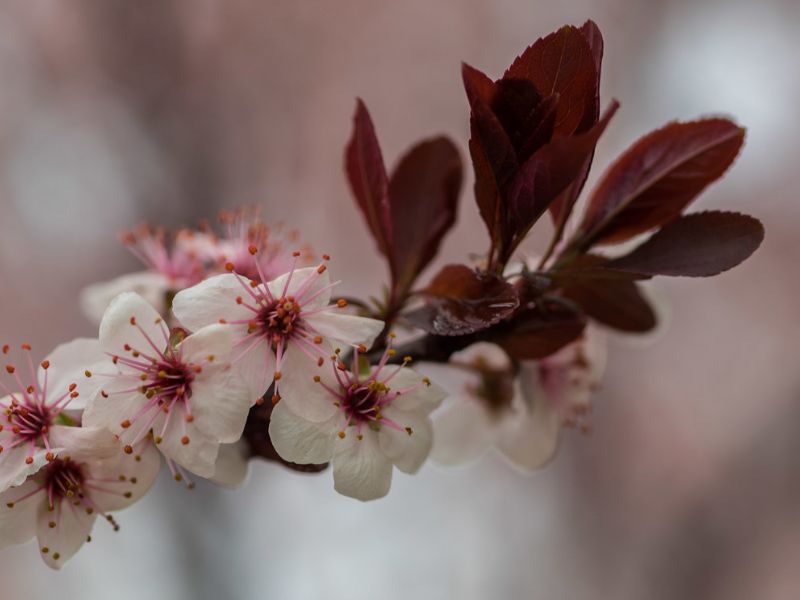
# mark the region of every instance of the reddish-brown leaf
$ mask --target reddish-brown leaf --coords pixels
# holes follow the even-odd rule
[[[593,115],[597,109],[596,104],[596,77],[595,59],[586,37],[581,29],[571,26],[565,26],[555,32],[538,40],[518,57],[504,74],[503,79],[526,79],[532,82],[542,97],[558,93],[560,98],[555,127],[556,132],[567,135],[574,133],[586,122],[586,115]]]
[[[463,173],[460,155],[452,142],[443,136],[416,144],[401,160],[390,177],[389,190],[393,236],[391,251],[398,285],[404,293],[419,274],[435,256],[444,235],[456,221],[458,199],[461,188]]]
[[[582,314],[563,308],[553,310],[543,311],[538,309],[527,311],[519,316],[506,326],[497,335],[489,336],[489,340],[501,346],[514,358],[520,360],[536,360],[544,358],[556,352],[564,346],[580,337],[585,327],[586,322]]]
[[[518,299],[514,287],[501,278],[491,274],[479,273],[464,265],[448,265],[441,270],[423,292],[426,301],[426,305],[407,314],[406,318],[413,324],[435,335],[448,336],[465,335],[488,328],[511,315],[518,305]]]
[[[726,119],[707,119],[684,123],[672,123],[643,137],[617,159],[604,175],[591,196],[580,230],[579,246],[584,249],[595,243],[610,243],[623,241],[661,225],[678,216],[682,211],[703,189],[722,175],[738,155],[744,138],[744,130]]]
[[[345,168],[352,191],[380,252],[389,258],[392,238],[388,189],[388,180],[380,148],[369,112],[363,102],[359,98],[353,120],[353,131],[345,152]]]
[[[584,133],[571,136],[559,136],[543,147],[523,165],[509,190],[508,197],[509,210],[514,219],[515,228],[514,232],[515,242],[509,249],[509,254],[527,233],[536,220],[546,211],[550,203],[580,176],[587,160],[594,150],[596,143],[619,106],[615,100],[607,110],[605,116],[591,129]]]
[[[764,228],[758,220],[750,216],[730,212],[710,211],[682,216],[670,222],[630,253],[607,263],[606,268],[646,275],[663,275],[697,277],[713,276],[734,267],[749,257],[760,245],[764,237]]]

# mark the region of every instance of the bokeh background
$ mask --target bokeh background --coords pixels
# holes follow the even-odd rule
[[[188,225],[238,203],[260,203],[269,218],[296,227],[317,250],[330,253],[348,295],[377,292],[385,274],[347,191],[341,163],[356,94],[366,99],[389,162],[417,138],[443,132],[453,136],[466,156],[467,110],[458,72],[461,59],[497,76],[526,45],[561,25],[594,18],[606,37],[602,97],[619,99],[623,106],[599,146],[595,172],[641,134],[669,120],[722,112],[749,127],[746,149],[730,175],[705,194],[696,207],[737,209],[760,216],[767,228],[766,243],[746,265],[712,280],[662,280],[655,291],[666,306],[668,328],[646,339],[614,338],[604,387],[595,402],[593,437],[567,435],[555,463],[533,477],[522,476],[493,455],[466,469],[447,472],[428,466],[415,478],[397,475],[389,498],[366,505],[335,495],[329,473],[307,477],[264,462],[254,463],[248,487],[235,493],[204,485],[190,494],[164,476],[149,497],[122,514],[119,535],[98,522],[93,540],[57,575],[41,564],[34,543],[0,552],[2,598],[112,598],[447,599],[794,599],[800,597],[800,379],[798,143],[800,136],[800,4],[796,0],[734,1],[535,0],[273,1],[241,0],[78,1],[0,1],[0,338],[31,343],[43,354],[62,340],[95,333],[77,307],[82,286],[139,268],[116,240],[116,232],[144,220],[169,226]],[[444,246],[439,263],[485,249],[468,181],[458,227]]]

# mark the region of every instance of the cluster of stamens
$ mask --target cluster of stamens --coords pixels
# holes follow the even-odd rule
[[[176,287],[188,287],[201,281],[207,276],[207,270],[201,258],[174,241],[182,236],[191,237],[192,233],[188,230],[181,230],[172,236],[168,236],[162,228],[153,230],[145,226],[141,226],[135,230],[121,234],[121,240],[136,257],[151,270],[158,272],[175,282]]]
[[[26,355],[32,383],[27,386],[22,380],[17,368],[12,364],[6,364],[6,372],[13,377],[18,390],[14,391],[0,380],[0,387],[9,397],[8,404],[2,405],[3,415],[0,425],[0,453],[21,446],[28,446],[27,464],[33,464],[35,452],[43,448],[47,451],[46,458],[51,462],[55,457],[51,449],[48,437],[49,430],[60,413],[66,408],[70,401],[78,396],[77,385],[73,383],[65,390],[49,390],[47,374],[50,366],[49,361],[42,361],[41,366],[44,371],[44,379],[40,386],[30,354],[31,346],[23,343],[22,348]],[[6,344],[2,349],[3,354],[8,354],[11,348]]]
[[[346,437],[348,428],[354,427],[357,439],[362,440],[364,426],[378,431],[383,425],[413,435],[413,430],[409,427],[404,427],[384,415],[384,410],[392,404],[397,397],[431,383],[427,378],[422,378],[419,384],[410,387],[397,389],[390,387],[389,383],[403,368],[411,362],[411,357],[404,357],[401,364],[392,366],[388,365],[390,359],[396,356],[396,351],[391,347],[391,341],[377,366],[366,377],[362,377],[360,356],[368,350],[362,345],[356,348],[352,360],[352,368],[348,369],[338,348],[330,358],[336,383],[332,385],[326,384],[318,374],[313,379],[324,388],[331,397],[333,404],[341,411],[342,423],[338,436],[342,439]]]

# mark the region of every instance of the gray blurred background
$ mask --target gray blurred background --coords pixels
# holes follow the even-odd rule
[[[454,473],[427,467],[415,478],[397,475],[389,498],[365,506],[334,493],[329,473],[305,477],[262,462],[253,465],[250,484],[238,493],[204,486],[190,493],[163,477],[151,495],[120,516],[120,534],[98,522],[93,540],[58,574],[48,572],[33,544],[0,552],[3,598],[111,598],[446,599],[796,599],[800,592],[800,371],[798,154],[800,90],[800,4],[796,0],[740,1],[529,0],[279,1],[232,0],[90,1],[0,1],[0,339],[31,344],[43,354],[62,340],[96,333],[79,312],[77,294],[83,285],[140,268],[116,240],[116,232],[144,220],[170,226],[187,225],[241,203],[259,203],[269,219],[297,227],[318,252],[329,252],[347,295],[376,293],[385,276],[347,190],[341,161],[356,94],[370,106],[388,163],[417,138],[442,132],[452,135],[466,156],[467,112],[458,69],[462,59],[496,77],[527,44],[563,24],[595,19],[605,36],[603,103],[616,96],[623,105],[600,145],[594,174],[638,136],[668,120],[722,112],[748,127],[747,148],[730,175],[703,196],[697,208],[726,208],[756,214],[767,226],[767,242],[745,266],[712,280],[662,280],[655,291],[668,304],[669,328],[643,341],[615,337],[604,387],[595,402],[593,437],[566,435],[557,461],[537,476],[523,477],[494,456]],[[483,227],[468,191],[463,197],[459,226],[444,246],[439,264],[484,249]],[[546,227],[527,247],[535,253],[547,235]]]

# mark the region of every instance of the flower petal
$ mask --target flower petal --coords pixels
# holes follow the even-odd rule
[[[148,401],[144,395],[135,389],[141,382],[133,376],[120,376],[108,382],[103,388],[106,395],[98,394],[90,400],[83,414],[82,420],[83,426],[104,427],[116,434],[121,434],[123,430],[121,423],[126,420],[132,420],[145,405]]]
[[[388,370],[381,374],[380,379],[392,375],[387,385],[394,391],[406,390],[392,402],[392,406],[403,411],[421,410],[428,414],[438,407],[447,395],[444,389],[432,382],[426,377],[407,367],[403,367],[394,374]],[[389,366],[384,368],[395,370],[399,367]]]
[[[322,308],[329,304],[331,295],[329,274],[326,270],[320,273],[317,267],[307,267],[293,270],[278,277],[267,284],[271,294],[277,298],[283,297],[294,296],[304,311],[310,311]],[[301,289],[302,293],[298,294]]]
[[[376,337],[383,329],[384,323],[379,320],[336,312],[342,310],[334,305],[329,309],[305,318],[304,322],[315,332],[325,338],[345,345],[354,346],[364,344],[367,348],[371,347]]]
[[[248,300],[248,292],[243,284],[247,285],[250,281],[241,277],[241,283],[235,274],[227,273],[209,278],[194,286],[177,293],[173,301],[172,310],[179,322],[185,327],[192,331],[197,331],[206,326],[219,323],[221,318],[229,322],[251,319],[254,314],[244,306],[237,303],[237,297]],[[245,324],[238,329],[247,329]]]
[[[311,360],[292,344],[289,344],[282,362],[279,384],[279,391],[283,402],[287,402],[288,406],[296,415],[313,422],[323,422],[328,420],[339,411],[334,404],[338,399],[327,391],[323,386],[314,381],[314,376],[320,376],[322,382],[332,389],[339,390],[339,385],[334,378],[332,372],[333,367],[328,361],[320,368],[317,363]]]
[[[228,365],[206,365],[191,385],[192,394],[189,404],[194,418],[193,425],[209,437],[219,442],[232,443],[241,438],[250,407],[254,405],[258,398],[252,393],[250,388],[237,372]]]
[[[477,400],[467,397],[459,397],[433,416],[434,440],[431,457],[437,463],[448,466],[463,465],[478,459],[486,453],[496,440],[498,436],[496,424],[487,410]]]
[[[418,471],[429,455],[432,446],[433,434],[431,421],[426,415],[411,411],[402,411],[392,407],[387,407],[384,411],[384,416],[400,426],[403,430],[383,425],[378,435],[380,447],[383,452],[401,471],[412,474]]]
[[[74,460],[100,460],[116,456],[122,450],[118,438],[111,431],[104,427],[97,427],[85,426],[79,427],[61,426],[51,426],[49,433],[49,440],[52,445],[63,449],[58,456],[68,456]]]
[[[533,408],[531,413],[522,406],[520,397],[516,394],[513,407],[518,418],[511,423],[508,431],[504,433],[502,438],[497,445],[498,449],[514,464],[527,471],[532,471],[542,468],[554,457],[558,444],[562,423],[562,419],[544,394],[538,394],[533,400]]]
[[[0,549],[13,545],[25,543],[34,537],[36,533],[36,517],[39,505],[44,497],[44,492],[25,498],[40,486],[32,480],[24,483],[18,487],[14,487],[0,494]],[[17,501],[22,498],[26,499]]]
[[[80,303],[83,313],[94,323],[100,323],[106,310],[114,298],[125,292],[135,292],[160,311],[166,312],[166,302],[167,294],[173,285],[165,275],[154,271],[143,271],[124,275],[110,281],[93,284],[85,288],[80,295]]]
[[[229,361],[236,337],[235,333],[229,326],[220,324],[212,324],[198,330],[184,339],[177,347],[181,354],[184,362],[192,362],[196,364],[213,363],[223,363]]]
[[[68,405],[70,410],[85,408],[88,401],[97,393],[104,382],[103,377],[94,377],[94,371],[107,370],[111,364],[100,345],[99,340],[88,338],[79,338],[55,348],[46,359],[50,366],[46,371],[40,366],[38,370],[38,380],[41,387],[47,378],[47,398],[50,402],[69,392],[69,386],[74,383],[78,385],[77,390],[79,396],[71,400]]]
[[[381,450],[377,437],[372,431],[365,431],[362,436],[356,435],[354,428],[349,428],[344,438],[334,437],[333,465],[334,487],[341,494],[363,501],[368,501],[386,496],[390,488],[393,468],[391,460]]]
[[[0,454],[0,492],[4,491],[14,486],[19,486],[23,484],[28,477],[41,469],[47,462],[46,456],[48,452],[44,449],[36,449],[32,456],[33,460],[29,465],[26,461],[29,455],[29,447],[28,444],[6,449]],[[53,447],[54,452],[61,449]]]
[[[312,422],[295,415],[287,405],[285,401],[280,401],[272,410],[269,428],[269,435],[275,449],[281,457],[285,460],[299,464],[321,464],[329,461],[333,455],[334,440],[338,430],[336,417],[324,422]]]
[[[57,504],[55,510],[49,511],[46,501],[40,504],[36,522],[37,536],[41,557],[48,566],[54,569],[60,569],[80,548],[86,541],[97,517],[97,512],[88,513],[83,505],[77,506],[65,498]]]
[[[112,355],[129,357],[130,351],[126,349],[126,345],[145,355],[153,356],[162,351],[168,343],[166,326],[158,312],[143,298],[137,294],[128,292],[116,297],[107,310],[100,325],[99,337],[101,346],[104,351]]]
[[[97,483],[97,487],[91,490],[91,500],[101,510],[106,512],[124,509],[143,497],[154,483],[161,466],[161,456],[152,442],[147,438],[135,446],[133,454],[119,453],[114,459],[97,462],[91,465],[90,476],[86,480],[90,485],[94,479]]]
[[[230,444],[222,444],[220,447],[214,474],[209,480],[221,486],[231,488],[238,488],[244,485],[248,477],[249,473],[248,450],[246,442],[241,441]]]
[[[211,478],[214,472],[220,444],[202,432],[191,423],[180,423],[173,417],[162,437],[161,442],[156,446],[164,455],[189,471],[203,478]],[[154,432],[161,432],[163,425],[163,417],[159,417],[153,427]],[[189,444],[182,444],[183,436],[189,437]]]
[[[260,338],[256,341],[246,339],[234,346],[232,357],[233,366],[249,387],[252,394],[256,397],[262,397],[273,382],[275,371],[275,355],[269,343],[264,338]]]

